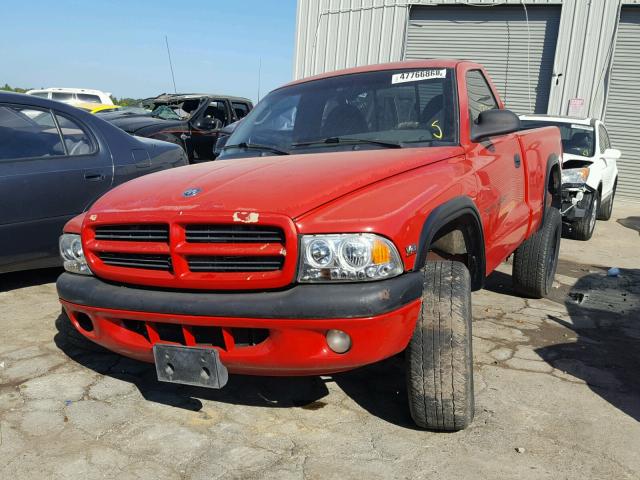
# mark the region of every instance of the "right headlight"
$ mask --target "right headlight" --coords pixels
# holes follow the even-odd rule
[[[566,169],[562,171],[562,184],[579,184],[584,183],[587,181],[589,174],[589,168],[583,167],[585,168],[570,169]]]
[[[62,258],[65,270],[74,273],[88,275],[93,275],[87,264],[83,251],[81,239],[80,235],[74,234],[64,234],[60,237],[59,242],[60,254]]]
[[[391,241],[378,235],[366,233],[358,234],[303,235],[301,240],[300,263],[299,268],[298,281],[305,283],[334,282],[358,282],[380,280],[400,275],[404,269],[399,253]]]

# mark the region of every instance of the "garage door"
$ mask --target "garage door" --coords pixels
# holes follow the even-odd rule
[[[637,104],[640,97],[640,8],[627,7],[622,9],[615,50],[613,65],[605,115],[605,120],[611,139],[612,146],[622,151],[622,157],[618,163],[619,173],[618,194],[625,197],[640,199],[640,109]]]
[[[559,6],[527,6],[529,30],[523,6],[476,7],[468,6],[437,6],[431,7],[412,7],[404,55],[406,59],[437,58],[451,58],[471,60],[482,64],[487,68],[507,107],[519,113],[547,113],[548,100],[561,10]],[[528,100],[531,92],[531,108]]]

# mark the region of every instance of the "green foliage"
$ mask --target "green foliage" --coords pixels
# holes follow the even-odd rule
[[[6,83],[5,82],[4,86],[1,86],[0,89],[1,90],[18,93],[24,93],[31,89],[25,89],[16,87],[12,87]]]
[[[111,98],[115,105],[124,106],[138,106],[142,100],[143,99],[123,98],[119,98],[119,99],[113,96]]]

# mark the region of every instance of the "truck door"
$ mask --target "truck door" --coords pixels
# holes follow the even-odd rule
[[[207,106],[194,121],[192,127],[192,141],[194,148],[195,158],[199,161],[214,160],[214,148],[219,134],[219,130],[230,123],[231,115],[226,100],[222,99],[210,99]]]
[[[22,105],[0,104],[0,271],[19,265],[38,267],[56,263],[58,258],[57,240],[65,223],[80,212],[111,187],[113,167],[110,154],[100,149],[98,142],[88,127],[67,115],[40,108]]]
[[[476,173],[478,188],[477,204],[482,218],[487,248],[487,263],[492,258],[506,258],[522,241],[527,229],[530,215],[528,206],[525,202],[525,170],[520,146],[516,133],[492,137],[472,144],[468,152],[468,156]],[[475,123],[482,111],[499,107],[494,95],[481,70],[469,70],[466,76],[466,82],[469,105],[469,121]],[[492,269],[496,265],[486,265]]]

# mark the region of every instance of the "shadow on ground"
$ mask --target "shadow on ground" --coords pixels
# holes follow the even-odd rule
[[[623,226],[630,229],[635,230],[635,231],[640,233],[640,217],[636,216],[630,216],[632,217],[627,217],[622,219],[618,219],[617,222],[618,223]]]
[[[22,288],[41,285],[49,283],[55,282],[57,278],[63,271],[61,268],[49,268],[45,269],[33,270],[0,274],[0,292],[6,292]]]
[[[135,384],[141,394],[146,400],[192,411],[198,411],[203,408],[202,400],[241,405],[280,408],[300,408],[308,410],[317,410],[327,405],[322,399],[328,395],[327,383],[334,382],[353,400],[370,413],[390,423],[409,428],[415,428],[410,416],[406,399],[406,388],[404,382],[404,360],[401,355],[354,371],[330,376],[294,377],[270,377],[231,375],[228,383],[222,390],[216,390],[158,382],[154,365],[129,359],[113,353],[89,341],[75,330],[63,311],[56,320],[55,324],[58,331],[54,338],[56,345],[71,359],[95,372]]]
[[[549,314],[548,318],[565,328],[575,332],[576,341],[546,346],[535,350],[541,357],[554,367],[584,381],[590,389],[614,406],[640,422],[640,269],[621,269],[618,277],[609,277],[603,272],[593,272],[580,277],[564,298],[570,322]]]

